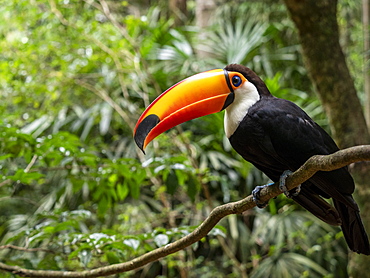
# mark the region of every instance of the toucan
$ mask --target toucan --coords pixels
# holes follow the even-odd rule
[[[277,182],[289,175],[289,171],[295,171],[308,159],[314,155],[327,155],[340,150],[330,136],[300,108],[292,102],[273,96],[263,81],[250,69],[240,64],[231,64],[222,69],[214,69],[194,75],[177,83],[164,92],[151,103],[139,118],[134,130],[134,139],[139,148],[143,151],[150,141],[165,131],[179,124],[195,118],[225,110],[224,123],[225,132],[232,146],[241,156],[267,175],[273,182]],[[370,247],[368,238],[359,213],[359,208],[352,196],[355,188],[354,182],[347,168],[343,167],[337,170],[326,172],[320,171],[301,185],[300,191],[286,192],[292,199],[323,221],[331,225],[341,226],[346,242],[351,250],[361,254],[370,255]],[[265,206],[258,201],[258,192],[253,193],[258,206]],[[332,198],[333,206],[324,199]]]

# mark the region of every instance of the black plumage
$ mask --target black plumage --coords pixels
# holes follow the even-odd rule
[[[226,71],[234,71],[242,73],[248,81],[254,84],[260,95],[260,100],[250,107],[247,113],[235,131],[229,139],[232,146],[241,156],[267,175],[274,182],[278,181],[282,173],[286,170],[296,171],[309,157],[317,154],[324,155],[333,153],[339,150],[332,138],[300,108],[292,102],[272,96],[263,81],[251,70],[243,66],[234,64],[226,67]],[[346,167],[334,171],[326,172],[318,172],[302,185],[301,193],[292,198],[298,203],[322,220],[332,225],[341,225],[344,236],[350,249],[356,252],[369,255],[370,249],[368,238],[359,214],[359,209],[351,194],[354,192],[354,182]],[[333,198],[334,207],[321,198]]]

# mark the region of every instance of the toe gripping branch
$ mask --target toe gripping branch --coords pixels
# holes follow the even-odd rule
[[[279,185],[279,189],[287,196],[285,197],[291,198],[296,196],[300,193],[301,187],[301,185],[300,185],[294,189],[289,191],[286,186],[286,178],[293,173],[289,170],[287,170],[283,172],[284,173],[280,176]],[[268,202],[261,202],[260,199],[260,192],[262,189],[273,185],[275,183],[271,183],[264,185],[260,186],[256,186],[252,192],[253,199],[256,204],[257,208],[265,208],[268,204]]]
[[[291,198],[296,196],[300,193],[301,189],[301,185],[289,191],[286,186],[286,181],[287,177],[291,175],[293,171],[287,170],[283,172],[284,173],[280,176],[279,185],[279,189],[287,196],[285,197]]]
[[[260,186],[256,186],[253,190],[252,193],[253,199],[256,204],[257,207],[260,208],[264,208],[268,205],[268,201],[266,202],[261,202],[260,199],[260,192],[262,189],[273,185],[275,183],[271,183],[264,185]]]

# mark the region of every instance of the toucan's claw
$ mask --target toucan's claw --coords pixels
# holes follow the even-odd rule
[[[263,209],[261,208],[265,208],[268,204],[268,202],[263,202],[263,204],[260,200],[260,191],[264,188],[272,185],[275,183],[271,183],[264,185],[260,186],[256,186],[252,192],[253,199],[256,204],[257,207]]]
[[[288,170],[287,170],[283,172],[284,173],[280,176],[279,185],[279,189],[287,196],[285,197],[291,198],[296,196],[300,193],[301,187],[301,185],[289,191],[285,184],[286,182],[286,178],[292,174],[292,171]]]

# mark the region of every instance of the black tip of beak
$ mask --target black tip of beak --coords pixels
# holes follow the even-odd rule
[[[228,95],[223,107],[222,107],[221,111],[225,109],[232,103],[233,103],[233,102],[235,98],[235,94],[236,93],[232,92]]]
[[[134,137],[134,139],[137,145],[143,152],[145,155],[145,152],[143,148],[144,146],[144,142],[146,138],[149,133],[160,121],[159,117],[155,114],[151,114],[146,117],[139,125],[136,130]]]

